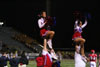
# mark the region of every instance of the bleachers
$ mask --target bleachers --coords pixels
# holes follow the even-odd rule
[[[35,52],[33,51],[38,52],[41,51],[38,49],[41,49],[40,44],[35,40],[25,34],[21,34],[23,33],[17,31],[12,28],[8,27],[2,27],[2,29],[0,31],[0,41],[1,41],[5,44],[10,48],[15,48],[15,49],[29,52]]]
[[[15,34],[12,38],[22,43],[24,43],[27,47],[31,49],[36,50],[36,52],[37,52],[41,51],[42,48],[38,42],[30,37],[24,34],[20,33],[19,34]],[[38,50],[39,48],[40,50]]]

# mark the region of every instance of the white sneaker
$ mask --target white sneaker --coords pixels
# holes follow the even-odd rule
[[[52,52],[51,54],[52,58],[57,60],[58,58],[56,54]]]

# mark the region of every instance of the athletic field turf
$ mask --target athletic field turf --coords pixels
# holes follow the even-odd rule
[[[74,60],[72,59],[65,59],[61,61],[61,67],[74,67]],[[29,65],[26,67],[36,67],[36,64],[35,60],[33,61],[29,61]],[[89,63],[88,62],[86,67],[89,67]],[[9,65],[8,67],[10,67]],[[9,63],[8,62],[8,64],[9,64]],[[97,65],[97,67],[98,67],[98,66]]]

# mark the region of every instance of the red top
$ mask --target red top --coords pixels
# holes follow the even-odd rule
[[[97,54],[89,54],[90,60],[91,61],[92,61],[96,62]]]
[[[46,51],[43,50],[42,52],[44,63],[43,61],[44,67],[52,67],[52,58],[51,54]]]
[[[37,66],[43,66],[43,57],[38,57],[36,58]]]
[[[52,67],[52,62],[49,55],[47,54],[45,55],[43,55],[44,63],[44,67]]]

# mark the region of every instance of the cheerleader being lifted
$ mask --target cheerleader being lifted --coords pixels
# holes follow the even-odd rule
[[[40,19],[38,19],[38,25],[40,29],[40,33],[41,37],[42,37],[47,40],[47,43],[50,49],[52,49],[54,51],[53,47],[52,46],[52,40],[54,36],[55,32],[51,30],[50,31],[50,26],[53,25],[53,21],[51,17],[48,17],[47,19],[46,12],[47,11],[41,11],[40,15]]]
[[[74,14],[74,15],[77,20],[75,21],[74,28],[74,33],[72,37],[73,44],[76,46],[74,47],[78,46],[82,47],[80,49],[80,54],[84,57],[86,57],[84,51],[84,44],[86,40],[82,37],[82,31],[83,33],[82,29],[86,27],[88,22],[86,22],[88,21],[86,20],[90,18],[88,16],[84,16],[84,17],[80,14],[82,13],[76,11]],[[85,22],[84,23],[80,20],[78,19],[83,19],[81,18],[85,18]]]
[[[81,47],[81,55],[84,56],[85,56],[84,50],[84,46],[85,40],[82,36],[81,33],[82,35],[82,30],[87,24],[87,20],[85,18],[85,22],[82,26],[82,21],[76,20],[75,23],[74,29],[74,33],[72,37],[72,39],[75,45],[80,45]],[[78,23],[79,21],[79,25]]]

